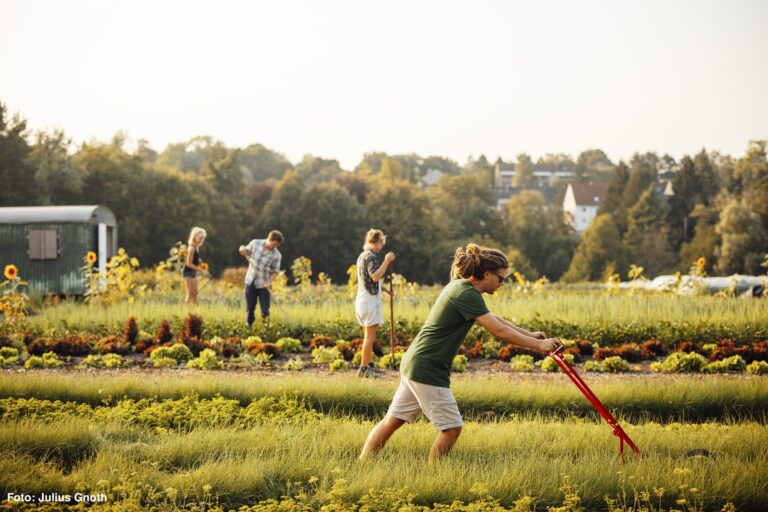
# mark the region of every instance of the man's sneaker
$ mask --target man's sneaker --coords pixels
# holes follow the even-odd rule
[[[377,378],[381,376],[381,372],[371,364],[360,367],[357,372],[357,376],[363,378]]]

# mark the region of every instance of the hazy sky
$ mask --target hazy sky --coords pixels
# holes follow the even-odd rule
[[[199,135],[211,135],[234,147],[259,142],[297,162],[305,153],[338,159],[351,170],[367,151],[449,156],[463,164],[469,154],[511,160],[521,151],[536,157],[552,152],[577,153],[591,147],[602,148],[614,161],[648,149],[679,158],[704,148],[743,156],[749,140],[768,137],[768,0],[681,1],[391,1],[384,2],[311,0],[255,2],[0,0],[0,102],[26,118],[31,129],[61,128],[78,143],[92,139],[107,141],[120,129],[134,139],[146,138],[155,149]]]

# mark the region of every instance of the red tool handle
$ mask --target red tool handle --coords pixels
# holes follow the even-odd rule
[[[626,433],[612,414],[607,409],[583,380],[567,360],[563,356],[562,352],[564,347],[560,346],[549,355],[576,386],[605,420],[613,429],[613,435],[619,437],[620,443],[620,458],[623,464],[624,458],[624,442],[631,448],[633,452],[642,457],[640,451]]]

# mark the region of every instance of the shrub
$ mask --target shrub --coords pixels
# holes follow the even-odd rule
[[[8,365],[17,363],[18,361],[18,357],[6,358],[2,356],[0,356],[0,368],[3,368]]]
[[[690,372],[701,372],[707,364],[707,360],[700,354],[694,352],[690,353],[675,352],[670,355],[661,363],[656,362],[651,364],[652,371],[677,373]]]
[[[573,346],[573,347],[566,348],[563,350],[563,354],[567,354],[572,356],[573,358],[573,362],[577,363],[582,361],[582,359],[579,351],[577,347]]]
[[[482,343],[482,352],[481,354],[484,359],[496,359],[498,356],[498,350],[502,347],[502,343],[495,339],[491,339]]]
[[[594,359],[601,361],[610,357],[620,357],[626,361],[631,362],[637,362],[646,359],[655,359],[656,357],[654,353],[649,350],[642,349],[635,343],[625,343],[616,347],[610,348],[598,348],[594,353]]]
[[[312,360],[313,363],[322,364],[330,363],[338,359],[343,359],[342,355],[336,347],[320,346],[314,349],[311,354]]]
[[[243,345],[241,340],[236,337],[230,337],[223,339],[217,336],[210,340],[211,348],[215,350],[219,354],[226,358],[238,357],[243,352]]]
[[[31,356],[25,361],[24,368],[29,369],[43,368],[45,367],[43,362],[42,357],[36,356]]]
[[[149,338],[144,338],[139,340],[138,340],[135,346],[135,351],[138,353],[142,353],[145,355],[149,355],[153,348],[158,346],[159,344],[155,339]]]
[[[481,357],[483,353],[483,342],[480,340],[476,340],[473,346],[466,351],[466,355],[471,358],[476,359]]]
[[[516,371],[529,372],[534,370],[534,358],[530,355],[524,354],[520,354],[513,357],[510,361],[510,365],[512,369]]]
[[[131,346],[119,337],[114,335],[110,335],[100,339],[96,344],[95,347],[101,355],[110,353],[124,355],[129,353],[131,349]]]
[[[185,338],[197,338],[198,340],[202,339],[203,335],[203,321],[201,317],[197,315],[190,313],[186,319],[184,323],[183,334]]]
[[[182,340],[184,345],[187,346],[194,356],[198,356],[202,351],[207,349],[211,349],[211,345],[197,337],[183,336]]]
[[[170,357],[161,357],[153,359],[153,364],[155,368],[172,368],[177,366],[179,362],[175,359]]]
[[[630,367],[628,361],[618,356],[615,356],[604,359],[601,365],[603,371],[608,372],[616,373],[625,372],[630,372]]]
[[[378,367],[385,369],[399,369],[401,360],[404,354],[403,350],[396,350],[394,354],[387,354],[381,357],[378,363]]]
[[[691,341],[684,341],[678,344],[677,350],[678,352],[691,353],[696,353],[702,355],[705,353],[701,346]]]
[[[103,367],[103,363],[100,355],[89,355],[81,362],[81,366],[93,368],[99,368]]]
[[[109,353],[111,354],[99,355],[89,355],[82,361],[81,365],[84,366],[94,368],[101,368],[105,367],[110,368],[118,368],[124,365],[121,355]]]
[[[709,361],[715,361],[722,360],[737,355],[743,355],[750,350],[747,346],[738,346],[730,339],[721,339],[716,343],[716,347],[708,353]]]
[[[263,339],[259,336],[255,335],[251,335],[253,336],[249,336],[242,341],[243,345],[246,346],[246,350],[247,350],[247,346],[254,343],[263,343]]]
[[[353,359],[355,352],[354,347],[348,343],[343,340],[338,340],[335,346],[337,350],[341,353],[343,358],[348,361]]]
[[[552,372],[560,371],[560,368],[553,358],[548,357],[541,362],[541,369],[545,371]],[[574,358],[573,354],[563,354],[564,359],[573,365],[574,362]]]
[[[162,344],[166,343],[171,342],[173,338],[173,334],[171,329],[170,324],[167,320],[162,320],[158,327],[158,329],[155,338],[158,344]]]
[[[598,348],[594,353],[594,360],[601,361],[609,357],[612,357],[616,355],[613,348]]]
[[[273,356],[274,355],[264,352],[252,356],[245,354],[241,357],[241,361],[245,358],[249,358],[248,363],[253,366],[262,367],[270,367]]]
[[[79,336],[75,335],[68,335],[63,338],[58,340],[54,340],[50,338],[42,338],[31,341],[27,346],[27,351],[32,355],[41,356],[46,352],[52,352],[62,356],[84,356],[90,353],[91,349],[90,343]]]
[[[54,368],[62,366],[63,362],[59,361],[57,354],[50,352],[46,352],[41,356],[33,356],[28,359],[25,363],[24,367],[28,369],[37,368]]]
[[[310,342],[310,349],[313,350],[317,348],[324,347],[331,347],[335,346],[336,342],[331,336],[314,336]]]
[[[464,354],[460,354],[455,356],[452,362],[452,371],[457,372],[463,372],[467,370],[468,366],[468,359]]]
[[[594,354],[594,348],[591,342],[587,340],[581,339],[575,339],[574,342],[579,350],[580,354],[587,356]]]
[[[357,351],[361,350],[363,342],[363,338],[354,338],[348,342],[353,349],[354,349],[356,353]]]
[[[644,359],[639,346],[635,343],[626,343],[620,345],[613,350],[613,355],[623,359],[628,362],[638,362]],[[655,359],[655,356],[651,354],[650,357]]]
[[[584,368],[583,368],[585,372],[602,372],[603,368],[602,363],[597,361],[593,359],[588,361],[584,364]]]
[[[745,371],[747,365],[743,358],[739,355],[735,355],[722,360],[709,363],[704,369],[704,372],[709,373],[727,373],[732,372],[737,373],[741,373]]]
[[[303,370],[306,365],[303,361],[297,358],[295,358],[288,361],[283,365],[283,369],[291,371],[299,371]]]
[[[298,353],[302,352],[302,347],[301,342],[299,339],[288,337],[284,337],[277,340],[275,344],[283,353]]]
[[[717,341],[717,348],[710,352],[709,357],[710,361],[722,360],[735,355],[739,355],[748,363],[755,361],[764,361],[768,360],[768,342],[764,341],[757,341],[751,344],[744,342],[737,342],[727,339]]]
[[[641,345],[641,350],[646,351],[652,353],[657,357],[662,357],[668,355],[668,350],[659,340],[655,339],[650,339],[645,341]]]
[[[189,360],[186,365],[187,368],[195,368],[203,370],[208,370],[219,369],[223,367],[223,363],[217,360],[216,353],[213,349],[203,349],[197,358]]]
[[[254,356],[260,354],[265,354],[270,356],[270,358],[279,356],[280,352],[280,348],[276,344],[272,343],[253,342],[246,346],[246,351],[250,354]]]
[[[348,368],[349,368],[349,363],[343,359],[336,359],[329,364],[329,370],[333,372],[333,371],[344,370]]]
[[[18,358],[19,352],[17,348],[9,346],[3,346],[0,349],[0,356],[7,360],[11,358]]]
[[[108,368],[116,368],[124,366],[124,362],[121,356],[117,354],[107,354],[102,356],[103,364]]]
[[[163,358],[172,358],[177,362],[186,361],[192,359],[193,355],[189,348],[183,344],[178,343],[168,347],[159,347],[151,352],[150,359],[155,360]]]
[[[89,341],[77,335],[68,335],[63,338],[55,341],[49,349],[60,356],[84,356],[90,354],[92,347]]]
[[[540,360],[545,356],[539,352],[533,351],[510,344],[508,344],[501,347],[498,352],[498,359],[506,362],[511,360],[514,356],[521,355],[526,355],[530,356],[535,360]]]
[[[135,316],[130,316],[126,322],[124,328],[124,337],[126,342],[131,345],[135,344],[138,338],[139,334],[139,330]]]
[[[754,361],[746,366],[747,373],[755,375],[768,375],[768,362],[764,361]]]

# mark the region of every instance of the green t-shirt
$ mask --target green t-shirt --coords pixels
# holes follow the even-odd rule
[[[442,291],[431,310],[428,318],[401,360],[400,370],[403,375],[416,382],[441,387],[449,387],[452,362],[462,342],[478,316],[490,313],[481,295],[467,279],[456,279],[449,283]]]

